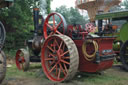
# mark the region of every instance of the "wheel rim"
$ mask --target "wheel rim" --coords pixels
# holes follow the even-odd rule
[[[128,70],[128,41],[127,41],[122,45],[120,54],[121,60],[125,68]]]
[[[44,27],[43,28],[44,32],[44,36],[45,40],[48,36],[50,36],[54,34],[65,34],[67,31],[67,26],[66,21],[62,15],[58,13],[52,13],[50,14],[49,14],[44,23]],[[49,24],[50,21],[52,21],[52,24]]]
[[[5,77],[6,71],[6,57],[3,51],[0,51],[0,85],[1,83]]]
[[[61,82],[66,80],[66,78],[67,80],[70,74],[69,70],[72,70],[72,65],[71,67],[72,60],[71,59],[72,55],[70,50],[68,50],[69,48],[63,39],[57,36],[52,36],[46,40],[43,46],[42,51],[41,59],[42,61],[42,66],[47,77],[51,80],[57,82]],[[76,69],[73,69],[75,72],[78,68],[78,64],[79,60],[78,62],[79,59],[78,58],[78,54],[74,57],[77,57],[75,58],[77,61],[74,62],[76,63],[74,63],[76,67],[74,68]],[[79,52],[75,52],[77,53]],[[73,73],[72,75],[74,75]]]
[[[6,34],[5,29],[2,23],[0,21],[0,47],[1,49],[3,45],[5,40]]]
[[[23,54],[21,50],[18,50],[16,54],[16,65],[19,70],[24,70],[25,59]]]

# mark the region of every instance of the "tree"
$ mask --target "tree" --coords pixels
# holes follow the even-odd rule
[[[66,6],[62,6],[58,8],[57,7],[55,11],[62,14],[66,20],[68,24],[78,24],[85,25],[87,21],[86,21],[84,16],[83,16],[79,13],[78,9],[72,7],[70,8],[66,8]]]
[[[51,11],[50,4],[51,4],[51,0],[46,0],[47,4],[46,10],[47,8],[47,13],[48,15]]]
[[[30,34],[30,30],[32,30],[34,28],[33,23],[32,15],[33,15],[32,13],[33,7],[38,7],[39,4],[34,4],[39,2],[39,0],[15,0],[15,1],[13,6],[9,8],[5,8],[0,10],[0,17],[2,18],[0,18],[4,25],[7,33],[5,48],[9,49],[8,50],[8,51],[15,48],[15,49],[21,45],[23,46],[25,44],[21,43],[30,36],[27,36]]]

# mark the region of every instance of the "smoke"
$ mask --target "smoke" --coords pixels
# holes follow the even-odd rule
[[[39,6],[41,14],[44,16],[46,16],[46,9],[47,5],[46,0],[40,0],[40,8]]]

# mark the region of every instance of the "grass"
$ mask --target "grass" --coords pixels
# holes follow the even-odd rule
[[[100,75],[96,73],[88,73],[82,72],[81,74],[81,72],[76,75],[73,79],[68,82],[59,84],[59,85],[63,84],[61,85],[128,85],[127,83],[128,79],[128,72],[126,72],[122,70],[119,69],[121,68],[116,69],[118,68],[113,68],[108,70],[107,70],[103,73],[105,74]],[[8,80],[12,78],[30,78],[41,79],[40,82],[43,82],[41,81],[45,82],[49,81],[45,76],[42,70],[41,65],[42,64],[31,64],[29,71],[25,72],[17,70],[16,66],[13,63],[12,67],[7,69],[6,79]]]
[[[9,79],[7,78],[14,77],[23,77],[36,78],[39,74],[39,72],[40,70],[40,74],[42,70],[38,68],[41,68],[41,65],[39,64],[32,64],[30,69],[28,70],[30,71],[22,72],[24,71],[19,71],[16,66],[17,65],[13,64],[12,67],[7,68],[6,78]],[[38,70],[37,71],[37,69],[38,69]]]

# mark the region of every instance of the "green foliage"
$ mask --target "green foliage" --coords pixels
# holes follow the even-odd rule
[[[15,0],[14,4],[13,6],[9,8],[5,8],[1,10],[0,11],[0,19],[4,25],[7,33],[5,46],[5,50],[9,52],[9,51],[17,49],[21,47],[23,47],[24,43],[25,40],[29,38],[32,34],[31,35],[30,30],[33,30],[34,29],[33,22],[32,13],[33,7],[38,7],[39,4],[34,4],[39,2],[39,0]]]
[[[13,78],[17,77],[15,78],[19,77],[23,77],[27,78],[25,77],[30,78],[35,78],[39,77],[39,75],[38,71],[36,72],[34,72],[35,69],[39,69],[41,68],[41,64],[32,64],[30,68],[29,67],[30,71],[25,72],[21,71],[18,70],[15,64],[13,64],[12,67],[8,68],[7,70],[6,79],[9,79],[11,77],[15,77]],[[32,68],[36,68],[34,69]],[[31,71],[32,69],[33,71]]]
[[[86,24],[87,21],[85,20],[86,18],[80,14],[78,10],[77,9],[72,7],[70,8],[66,8],[66,6],[62,6],[58,8],[56,8],[56,12],[61,13],[63,15],[66,20],[68,24],[82,24],[82,25]]]
[[[53,0],[46,0],[47,5],[46,10],[47,8],[47,13],[48,15],[51,11],[51,7],[50,9],[51,1]]]

